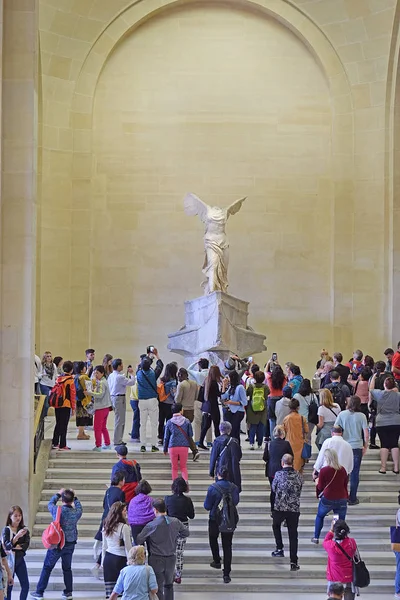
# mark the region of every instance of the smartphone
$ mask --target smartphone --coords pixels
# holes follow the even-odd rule
[[[339,515],[337,514],[333,514],[332,522],[333,524],[337,522],[339,519]]]
[[[150,346],[149,349],[150,353],[153,353],[155,348],[154,346]]]
[[[273,353],[272,355],[272,359],[273,361],[277,361],[277,353]]]

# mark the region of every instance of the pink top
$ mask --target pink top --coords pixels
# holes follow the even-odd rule
[[[361,401],[361,404],[367,404],[369,400],[369,382],[367,381],[360,380],[356,381],[350,380],[348,382],[353,388],[353,393],[359,397]]]
[[[324,540],[323,545],[328,555],[327,572],[327,580],[333,582],[350,583],[353,579],[353,562],[347,558],[333,538],[333,532],[329,531]],[[348,555],[352,558],[356,552],[357,548],[356,541],[352,538],[345,538],[343,541],[339,542],[340,546],[345,550]]]

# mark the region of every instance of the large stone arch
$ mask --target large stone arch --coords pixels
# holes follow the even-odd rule
[[[343,220],[343,215],[351,209],[353,201],[354,128],[352,94],[344,67],[337,53],[324,32],[310,18],[301,8],[288,1],[276,0],[236,0],[234,6],[258,12],[260,16],[272,17],[291,30],[301,40],[321,66],[329,85],[333,113],[332,134],[332,175],[334,204],[332,208],[333,225],[332,236],[334,240],[337,231],[341,231],[341,246],[334,244],[330,258],[331,284],[330,322],[332,333],[330,343],[336,347],[348,347],[352,345],[351,329],[348,325],[348,308],[352,302],[352,287],[351,276],[343,278],[343,273],[348,272],[348,257],[352,252],[352,235],[351,226],[344,240],[343,229],[347,225]],[[113,51],[125,36],[164,11],[191,4],[207,4],[207,0],[146,0],[133,3],[112,20],[95,42],[85,60],[78,78],[72,102],[71,121],[73,130],[92,130],[93,105],[97,83],[103,68]],[[98,184],[92,177],[93,164],[90,146],[83,152],[74,151],[73,163],[79,165],[79,181],[86,180],[88,192],[95,197]],[[87,300],[90,306],[91,284],[90,279],[87,284]],[[231,5],[221,2],[228,11]],[[75,198],[73,205],[78,206],[79,198]]]

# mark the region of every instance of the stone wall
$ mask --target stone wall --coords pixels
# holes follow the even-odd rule
[[[202,257],[200,224],[182,214],[182,197],[189,189],[209,201],[226,205],[244,193],[250,197],[240,214],[229,222],[231,247],[230,292],[250,302],[250,324],[267,334],[269,351],[278,351],[283,358],[299,361],[310,374],[321,346],[350,353],[354,344],[379,357],[382,347],[397,341],[393,318],[393,246],[391,240],[390,156],[389,87],[396,0],[276,0],[172,3],[167,0],[147,0],[138,4],[124,0],[40,0],[40,32],[43,96],[43,171],[41,201],[38,336],[40,349],[78,357],[89,344],[95,346],[99,354],[121,352],[132,361],[148,341],[166,349],[166,334],[182,324],[184,299],[198,295]]]

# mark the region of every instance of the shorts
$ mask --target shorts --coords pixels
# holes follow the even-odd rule
[[[393,448],[397,448],[400,434],[400,425],[391,425],[387,426],[379,426],[375,428],[379,437],[381,443],[381,447],[389,450]]]

